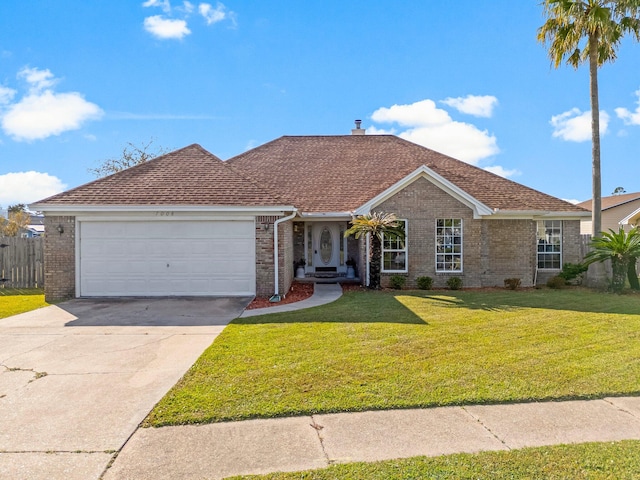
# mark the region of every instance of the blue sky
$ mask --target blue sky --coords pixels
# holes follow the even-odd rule
[[[129,141],[173,150],[196,142],[224,160],[283,135],[347,135],[358,117],[369,133],[392,133],[490,170],[551,195],[572,200],[591,198],[591,158],[588,67],[552,69],[545,48],[536,41],[536,30],[544,21],[539,3],[509,0],[440,2],[430,1],[311,2],[226,0],[222,3],[157,0],[66,1],[4,0],[0,4],[0,206],[30,202],[95,179],[87,170],[119,154]],[[600,102],[603,113],[602,162],[602,191],[605,196],[621,185],[627,192],[640,191],[640,44],[624,39],[616,62],[600,69]]]

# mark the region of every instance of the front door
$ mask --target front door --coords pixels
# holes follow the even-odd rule
[[[307,224],[308,231],[312,234],[307,236],[307,241],[311,241],[312,245],[307,245],[307,254],[312,256],[312,262],[307,262],[308,266],[313,268],[315,272],[340,272],[345,270],[345,248],[346,242],[343,237],[345,225],[341,223],[329,222],[317,222]]]

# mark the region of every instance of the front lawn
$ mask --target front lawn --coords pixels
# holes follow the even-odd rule
[[[333,465],[325,469],[292,473],[277,473],[260,476],[233,477],[234,479],[289,480],[338,480],[342,479],[361,480],[406,480],[410,479],[439,480],[457,479],[492,480],[531,479],[559,480],[563,479],[582,480],[610,480],[637,479],[640,474],[640,441],[623,441],[612,443],[592,443],[573,445],[564,445],[508,451],[486,452],[475,454],[457,454],[431,458],[420,457],[372,463],[355,463]]]
[[[640,394],[640,296],[597,293],[586,290],[543,290],[523,291],[498,290],[489,292],[465,291],[349,292],[332,304],[295,312],[238,319],[228,326],[175,387],[159,402],[146,421],[147,426],[212,422],[318,413],[559,399],[596,398],[601,396]]]
[[[49,305],[45,301],[42,290],[36,289],[26,289],[0,288],[0,318],[4,318],[21,313],[22,313]]]

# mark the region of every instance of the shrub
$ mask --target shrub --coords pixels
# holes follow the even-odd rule
[[[506,288],[513,290],[516,290],[521,284],[521,279],[517,278],[508,278],[504,280],[505,289]]]
[[[399,290],[403,288],[407,279],[403,276],[399,275],[392,275],[389,280],[390,286],[391,288]]]
[[[433,284],[433,280],[431,277],[427,276],[421,276],[416,279],[417,285],[419,289],[424,290],[429,290],[431,289]]]
[[[561,271],[558,276],[564,279],[568,283],[574,280],[576,284],[581,284],[583,274],[588,270],[588,266],[580,263],[576,264],[570,263],[564,263]]]
[[[555,289],[559,289],[565,287],[566,283],[565,279],[558,275],[551,278],[547,281],[547,287]]]
[[[458,290],[462,288],[462,279],[458,277],[451,277],[446,281],[446,284],[450,290]]]

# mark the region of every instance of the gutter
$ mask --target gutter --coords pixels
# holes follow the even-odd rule
[[[281,301],[281,296],[279,293],[279,262],[278,249],[279,245],[278,238],[278,225],[283,222],[290,220],[294,218],[298,215],[298,210],[294,208],[292,214],[288,216],[279,219],[274,222],[274,282],[275,280],[274,289],[274,295],[268,300],[271,302],[277,302]]]

